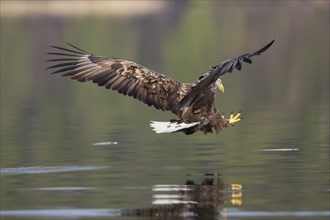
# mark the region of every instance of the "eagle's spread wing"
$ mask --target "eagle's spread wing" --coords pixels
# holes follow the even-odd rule
[[[138,64],[127,60],[115,58],[110,58],[94,55],[80,49],[70,44],[74,49],[69,49],[53,46],[52,47],[59,50],[59,52],[47,53],[53,55],[58,56],[58,58],[49,60],[51,62],[59,62],[58,64],[48,67],[55,70],[52,74],[58,73],[66,77],[77,80],[81,82],[90,81],[108,89],[116,90],[118,92],[125,95],[132,96],[137,99],[150,106],[153,106],[158,109],[174,111],[174,105],[169,101],[173,100],[180,85],[180,83],[164,75],[158,73]]]
[[[179,105],[179,109],[180,109],[186,106],[189,106],[191,103],[200,92],[205,89],[209,89],[209,86],[212,84],[222,75],[229,72],[230,74],[236,67],[236,69],[241,70],[242,64],[243,61],[247,63],[252,64],[252,62],[251,58],[256,55],[259,55],[268,49],[274,42],[274,40],[259,50],[251,53],[244,54],[234,58],[224,61],[220,64],[212,67],[213,69],[209,72],[208,73],[203,75],[196,84],[189,92],[180,102]]]

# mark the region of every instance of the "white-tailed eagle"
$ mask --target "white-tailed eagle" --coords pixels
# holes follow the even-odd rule
[[[176,115],[177,119],[170,120],[170,122],[162,122],[152,121],[150,125],[158,133],[169,133],[181,131],[187,134],[192,134],[199,130],[205,134],[212,133],[213,128],[218,133],[230,124],[234,124],[240,120],[240,113],[235,115],[231,114],[229,119],[225,119],[223,115],[217,110],[214,104],[214,100],[216,89],[223,92],[224,88],[219,77],[226,73],[231,72],[235,69],[241,70],[242,62],[252,63],[251,58],[264,52],[273,44],[274,40],[258,51],[244,54],[211,67],[209,71],[199,77],[197,81],[193,83],[182,83],[162,74],[158,73],[132,61],[113,57],[108,57],[100,56],[89,53],[70,44],[71,49],[54,46],[51,46],[59,51],[47,53],[56,57],[47,61],[52,62],[58,63],[48,68],[56,70],[51,74],[59,74],[62,76],[82,82],[90,81],[107,89],[115,90],[124,95],[131,96],[139,100],[148,105],[164,111],[170,111]]]

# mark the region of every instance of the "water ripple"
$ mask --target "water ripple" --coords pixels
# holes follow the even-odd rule
[[[14,216],[35,217],[46,217],[65,218],[69,218],[76,217],[74,218],[85,217],[110,217],[121,216],[121,211],[118,209],[43,209],[39,210],[8,210],[0,211],[0,216]]]
[[[33,167],[28,167],[8,168],[1,168],[0,171],[0,175],[9,175],[28,174],[36,174],[51,173],[64,172],[81,171],[85,171],[101,169],[105,168],[107,167],[95,166],[35,166]]]
[[[90,190],[94,190],[99,188],[93,187],[39,187],[41,188],[36,188],[33,190],[44,191],[77,191]]]
[[[252,211],[232,210],[228,210],[228,213],[225,214],[229,217],[244,217],[248,218],[255,217],[253,218],[260,217],[326,217],[330,216],[330,211]]]
[[[8,216],[41,217],[65,218],[94,217],[118,217],[123,215],[122,210],[118,209],[42,209],[38,210],[0,210],[0,216]],[[330,211],[245,211],[233,209],[229,209],[222,214],[228,217],[238,217],[242,218],[261,217],[315,217],[330,217]],[[185,215],[190,213],[182,213]]]

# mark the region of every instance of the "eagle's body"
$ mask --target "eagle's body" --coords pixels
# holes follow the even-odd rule
[[[181,131],[187,134],[191,134],[199,130],[209,134],[214,128],[217,133],[229,124],[236,122],[237,120],[230,121],[222,116],[217,110],[214,104],[215,89],[219,89],[219,83],[221,84],[220,76],[228,72],[232,72],[234,68],[240,70],[242,61],[252,63],[250,58],[255,55],[259,55],[270,47],[274,41],[272,41],[264,47],[256,52],[245,54],[235,58],[225,61],[218,65],[214,66],[211,70],[204,74],[194,83],[182,83],[131,61],[112,57],[109,58],[88,53],[72,45],[75,50],[52,46],[55,48],[65,52],[63,53],[50,53],[48,54],[59,56],[59,58],[49,60],[50,62],[61,62],[48,68],[58,68],[52,74],[59,73],[64,76],[83,82],[90,81],[104,87],[135,98],[150,106],[166,111],[170,111],[178,117],[170,122],[152,122],[151,125],[157,133],[165,133]]]

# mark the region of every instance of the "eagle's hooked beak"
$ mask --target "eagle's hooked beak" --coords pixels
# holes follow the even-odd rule
[[[215,83],[217,87],[221,93],[224,93],[224,87],[221,80],[219,78]]]
[[[222,83],[219,88],[219,91],[222,93],[224,93],[224,87]]]

